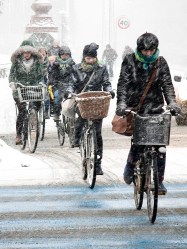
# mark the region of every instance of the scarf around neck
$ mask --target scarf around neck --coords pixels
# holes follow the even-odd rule
[[[84,72],[93,72],[96,68],[97,70],[98,65],[99,65],[97,60],[94,64],[88,64],[83,60],[81,64],[81,66]]]
[[[137,60],[143,63],[143,67],[146,71],[149,67],[149,63],[150,64],[154,62],[158,59],[159,55],[159,49],[157,49],[155,53],[152,55],[148,57],[143,55],[139,52],[138,52],[136,48],[135,52],[135,56]]]

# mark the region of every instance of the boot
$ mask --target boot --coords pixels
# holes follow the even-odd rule
[[[101,160],[97,160],[99,161],[96,161],[96,175],[103,175],[104,174],[102,169],[101,166]]]
[[[15,144],[17,145],[21,145],[22,144],[22,140],[21,135],[17,135],[16,138]]]
[[[163,183],[164,182],[160,182],[158,188],[158,195],[165,195],[167,192],[167,190]]]
[[[134,167],[131,163],[127,162],[127,163],[124,170],[124,175],[123,175],[125,183],[129,185],[132,183],[133,179],[134,171]]]

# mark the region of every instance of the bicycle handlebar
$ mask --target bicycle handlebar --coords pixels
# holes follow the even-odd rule
[[[167,106],[167,109],[162,113],[159,114],[171,114],[172,116],[180,116],[181,114],[174,112],[174,111],[174,110],[169,107],[171,106]],[[130,109],[126,109],[125,111],[126,115],[123,116],[125,116],[130,113],[134,114],[133,115],[137,114],[137,111],[132,110]],[[174,115],[172,114],[174,113]]]

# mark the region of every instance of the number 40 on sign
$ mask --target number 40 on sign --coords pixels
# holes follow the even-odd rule
[[[130,23],[128,19],[124,16],[123,16],[119,18],[118,21],[118,26],[122,29],[127,29],[130,25]]]

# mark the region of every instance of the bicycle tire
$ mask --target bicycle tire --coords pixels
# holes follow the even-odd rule
[[[95,185],[96,181],[96,164],[97,152],[96,133],[94,128],[92,128],[87,134],[87,148],[86,152],[87,164],[87,180],[90,188],[93,189]]]
[[[29,111],[28,120],[28,141],[29,151],[32,153],[34,153],[37,147],[39,135],[38,120],[38,116],[37,111],[33,108]]]
[[[135,205],[137,210],[141,210],[143,203],[144,192],[145,176],[143,173],[142,171],[141,173],[141,168],[137,167],[136,166],[133,179],[134,185],[134,195]]]
[[[68,122],[69,130],[68,128],[69,131],[68,135],[70,146],[72,149],[74,147],[74,143],[75,131],[75,120],[73,119],[69,119]]]
[[[58,123],[57,126],[57,132],[59,144],[61,146],[63,146],[65,141],[65,128],[63,123]]]
[[[39,136],[41,141],[43,141],[45,133],[45,117],[44,106],[42,103],[41,106],[38,112],[38,116],[39,130]]]
[[[148,161],[146,176],[147,188],[146,193],[147,191],[147,206],[148,216],[151,223],[154,223],[156,219],[157,214],[158,198],[158,172],[157,159],[156,155],[153,155]]]
[[[28,119],[27,115],[24,119],[23,124],[21,136],[22,141],[22,145],[21,143],[20,146],[21,150],[24,150],[26,146],[26,144],[28,137]]]
[[[85,134],[84,130],[83,130],[80,141],[80,150],[81,160],[82,172],[82,176],[83,180],[86,180],[87,178],[87,167],[86,154],[85,139]]]

